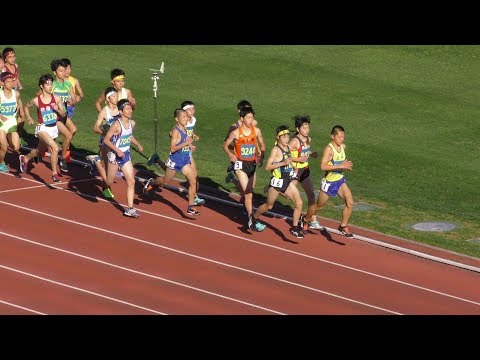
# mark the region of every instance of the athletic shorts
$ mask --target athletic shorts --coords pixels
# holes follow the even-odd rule
[[[337,195],[338,191],[342,184],[346,182],[346,178],[342,176],[342,178],[336,181],[332,182],[327,181],[324,177],[321,181],[320,189],[330,197],[334,197]]]
[[[67,108],[67,117],[71,119],[72,118],[74,113],[75,107],[74,105],[68,105]]]
[[[66,115],[62,117],[60,116],[59,115],[57,121],[63,123],[65,126],[68,116],[69,115]]]
[[[17,131],[17,121],[15,117],[8,117],[7,120],[4,121],[0,120],[0,130],[2,130],[6,132],[7,134],[10,133]]]
[[[234,170],[240,170],[247,174],[248,178],[250,178],[255,174],[256,168],[256,161],[245,161],[237,160],[234,164]]]
[[[107,156],[109,163],[113,164],[117,164],[121,169],[131,158],[130,154],[130,150],[126,150],[128,151],[124,152],[124,156],[122,157],[117,156],[117,154],[115,152],[111,151],[108,152]]]
[[[178,172],[181,172],[182,168],[191,163],[191,157],[189,156],[187,157],[183,157],[179,158],[179,160],[175,162],[169,157],[165,163],[165,165],[169,168]]]
[[[308,166],[307,167],[299,168],[298,169],[297,174],[298,180],[300,183],[304,181],[309,175],[310,177],[310,170]]]
[[[292,180],[292,178],[291,177],[287,177],[281,178],[271,177],[269,184],[269,187],[272,187],[278,191],[282,193],[284,193],[287,189]]]
[[[50,124],[54,126],[49,126],[42,123],[43,124],[37,124],[36,128],[35,129],[35,136],[37,137],[38,133],[43,132],[47,132],[52,139],[54,139],[58,137],[59,133],[58,128],[56,122],[52,124]]]

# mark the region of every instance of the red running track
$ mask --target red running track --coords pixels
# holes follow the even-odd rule
[[[102,198],[98,182],[79,166],[70,166],[70,175],[64,175],[60,184],[51,184],[50,172],[43,163],[32,166],[28,173],[22,174],[12,168],[8,174],[0,174],[0,215],[3,220],[0,229],[0,314],[59,314],[68,315],[101,314],[267,314],[365,315],[416,314],[480,314],[480,272],[434,261],[356,239],[348,239],[335,232],[324,234],[312,231],[303,239],[295,239],[288,231],[290,224],[283,218],[263,217],[267,227],[261,234],[243,230],[243,219],[239,209],[210,199],[201,209],[202,215],[194,217],[185,215],[187,201],[182,193],[166,189],[155,193],[152,198],[142,199],[140,185],[136,188],[135,205],[141,216],[137,220],[122,215],[126,200],[126,182],[120,177],[113,186],[116,201],[107,201]],[[480,269],[480,260],[467,257],[357,228],[350,228],[356,234],[458,262]],[[323,224],[334,229],[336,222],[324,218]]]

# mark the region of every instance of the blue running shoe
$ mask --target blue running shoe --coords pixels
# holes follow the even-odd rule
[[[197,196],[196,196],[194,200],[194,205],[201,205],[205,204],[205,199],[201,198]]]

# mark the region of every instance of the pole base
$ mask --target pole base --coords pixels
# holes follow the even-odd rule
[[[147,163],[148,166],[150,166],[154,164],[160,159],[159,155],[155,152],[156,153],[152,154],[150,158],[148,158]]]

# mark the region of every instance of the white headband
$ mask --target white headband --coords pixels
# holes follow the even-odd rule
[[[190,104],[186,105],[181,109],[186,110],[190,108],[194,108],[194,105]]]
[[[107,93],[106,98],[109,99],[107,98],[114,94],[118,92],[116,91],[111,91]]]

